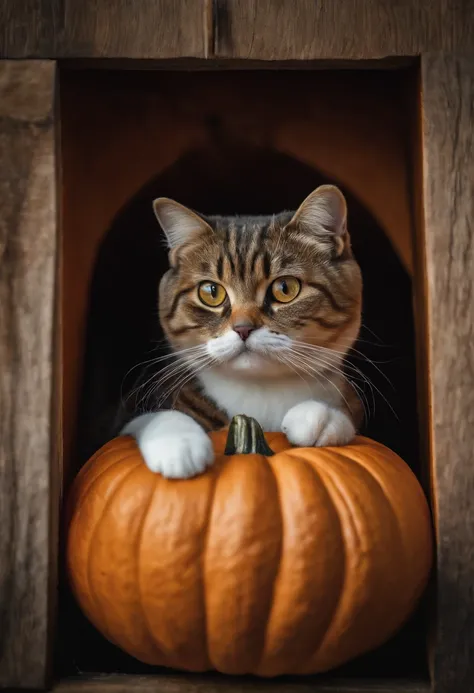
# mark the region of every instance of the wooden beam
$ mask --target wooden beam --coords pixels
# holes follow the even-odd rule
[[[421,66],[424,232],[422,247],[426,272],[425,288],[429,402],[431,414],[430,441],[432,465],[431,478],[437,537],[436,627],[431,665],[435,691],[442,693],[472,690],[474,679],[474,534],[474,474],[473,451],[474,419],[474,66],[474,59],[445,54],[423,56]]]
[[[471,50],[474,31],[474,14],[471,0],[335,0],[326,3],[309,0],[159,0],[106,0],[3,0],[0,4],[0,58],[109,59],[128,59],[131,65],[135,59],[203,58],[213,57],[236,58],[245,61],[344,60],[377,59],[389,56],[412,56],[429,51]]]
[[[114,675],[98,677],[86,676],[63,680],[54,687],[53,693],[263,693],[267,692],[272,693],[429,693],[430,688],[428,682],[400,680],[387,681],[369,680],[346,680],[317,677],[285,680],[263,680],[215,675],[165,674],[161,676],[146,676]]]
[[[473,42],[474,28],[474,14],[472,2],[457,2],[449,0],[331,0],[327,2],[307,0],[215,0],[214,53],[219,57],[261,60],[377,59],[389,56],[411,56],[430,51],[470,50]]]
[[[0,58],[139,58],[148,59],[184,57],[206,57],[209,41],[207,0],[141,0],[134,2],[126,0],[29,0],[3,0],[0,4]]]
[[[57,506],[59,502],[59,471],[51,464],[55,430],[53,411],[54,314],[57,240],[55,128],[55,64],[50,62],[4,62],[0,63],[0,596],[0,687],[39,688],[47,682],[51,636],[50,628],[56,577],[56,547],[58,539]]]

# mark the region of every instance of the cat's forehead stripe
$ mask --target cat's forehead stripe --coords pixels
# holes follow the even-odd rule
[[[253,280],[258,279],[258,275],[263,274],[267,279],[270,275],[271,269],[271,263],[270,256],[265,241],[267,237],[267,226],[260,227],[254,223],[247,223],[239,226],[235,225],[231,229],[229,234],[230,238],[227,248],[227,255],[228,263],[231,275],[237,275],[240,280],[248,283]],[[228,277],[229,282],[234,277]]]
[[[219,280],[232,282],[238,279],[248,284],[263,279],[269,279],[274,272],[290,267],[301,270],[302,262],[297,261],[295,257],[288,254],[282,255],[281,251],[285,244],[285,235],[284,228],[275,224],[275,217],[270,217],[263,223],[259,223],[255,220],[230,224],[224,229],[218,229],[217,239],[220,249],[215,258],[215,274]]]
[[[347,293],[338,282],[339,269],[328,260],[326,243],[312,236],[313,243],[308,243],[310,234],[304,230],[287,226],[288,216],[280,215],[273,217],[235,218],[230,219],[214,218],[211,223],[214,231],[213,237],[201,237],[188,246],[187,260],[183,265],[179,280],[184,283],[194,277],[197,283],[205,278],[219,281],[229,288],[235,289],[242,297],[254,293],[263,281],[269,281],[285,274],[304,277],[306,282],[315,281],[335,293],[342,301],[342,305],[347,305]]]

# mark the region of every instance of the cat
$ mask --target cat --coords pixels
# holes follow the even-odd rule
[[[171,384],[171,409],[142,414],[132,419],[120,433],[135,436],[148,468],[169,478],[188,478],[203,472],[213,461],[213,449],[206,431],[225,427],[234,414],[246,414],[257,419],[265,431],[283,431],[291,443],[300,447],[350,444],[361,421],[362,407],[356,391],[344,374],[344,361],[359,332],[361,322],[362,280],[360,269],[352,254],[347,224],[347,205],[341,190],[326,184],[313,191],[294,213],[284,212],[271,217],[205,217],[165,197],[153,201],[155,215],[167,239],[170,268],[161,279],[159,289],[159,318],[176,361],[160,375],[163,389]]]

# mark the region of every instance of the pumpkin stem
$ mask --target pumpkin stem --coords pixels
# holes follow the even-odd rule
[[[267,456],[271,456],[275,454],[266,442],[263,430],[257,421],[243,414],[234,416],[230,424],[226,444],[225,455],[244,454],[259,454]]]

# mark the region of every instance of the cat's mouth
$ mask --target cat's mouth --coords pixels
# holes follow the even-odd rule
[[[243,371],[258,371],[267,370],[269,366],[276,366],[277,361],[268,354],[260,353],[248,347],[244,347],[240,352],[233,357],[226,363],[232,370]]]
[[[259,369],[263,371],[281,369],[281,361],[277,356],[291,345],[291,339],[285,335],[272,332],[266,326],[253,331],[248,338],[244,340],[233,330],[229,331],[223,335],[210,340],[207,345],[208,354],[221,366],[240,371],[255,371]]]

